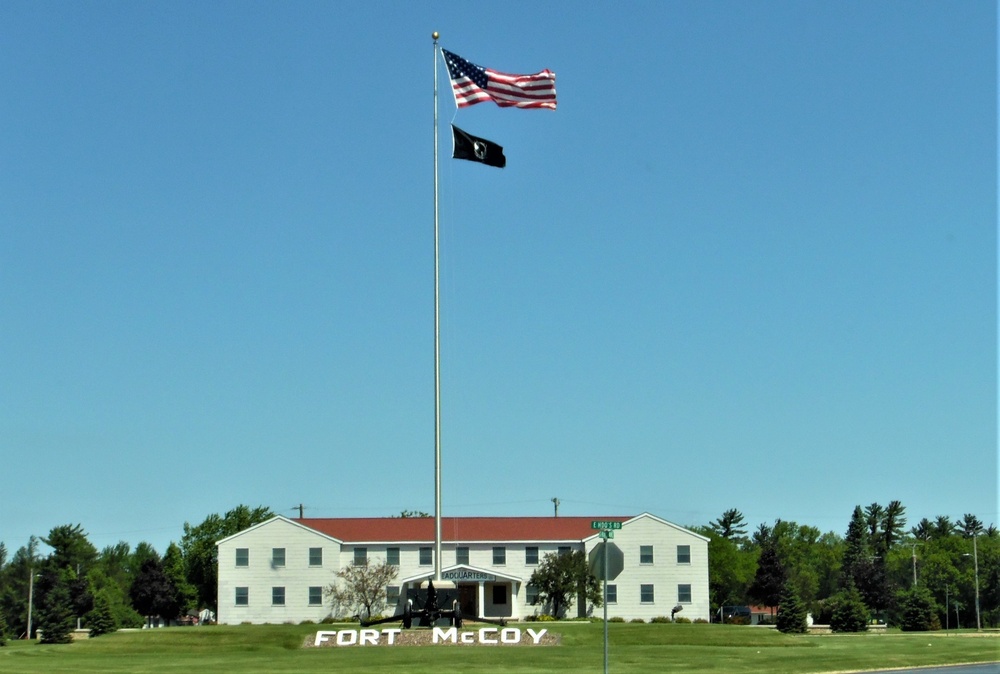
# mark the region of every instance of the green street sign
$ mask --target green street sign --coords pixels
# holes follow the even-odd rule
[[[599,534],[600,538],[605,540],[614,538],[614,532],[611,530],[601,530]]]
[[[596,520],[591,522],[591,528],[595,530],[617,530],[622,528],[622,523],[619,521],[608,521]]]

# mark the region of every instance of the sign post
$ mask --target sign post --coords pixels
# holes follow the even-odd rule
[[[599,530],[599,537],[604,540],[603,547],[603,601],[604,635],[603,640],[604,674],[608,674],[608,654],[609,650],[608,629],[608,549],[610,544],[607,541],[614,538],[613,530],[621,529],[622,525],[620,521],[606,521],[596,520],[591,522],[592,529]]]

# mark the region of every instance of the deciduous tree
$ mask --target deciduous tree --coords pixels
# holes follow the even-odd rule
[[[578,550],[563,554],[551,553],[546,555],[532,574],[529,583],[538,589],[540,603],[551,605],[552,616],[561,617],[567,608],[572,604],[574,596],[599,606],[602,600],[601,587],[600,583],[588,566],[584,551]]]
[[[149,619],[154,616],[158,616],[164,619],[167,624],[178,617],[180,612],[180,604],[177,589],[165,572],[159,559],[152,558],[146,560],[143,564],[139,574],[134,580],[130,589],[130,596],[133,606],[137,612]]]
[[[384,561],[374,564],[365,558],[364,563],[345,566],[337,574],[338,581],[327,587],[325,593],[330,600],[335,612],[340,616],[359,615],[365,618],[369,618],[382,610],[386,604],[386,588],[397,576],[398,568]]]

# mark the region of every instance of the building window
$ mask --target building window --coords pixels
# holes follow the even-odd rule
[[[654,584],[642,584],[640,587],[640,599],[641,603],[654,603]]]
[[[690,545],[677,545],[677,564],[691,564],[690,551]]]
[[[678,603],[691,603],[691,584],[678,584]]]
[[[529,605],[537,605],[539,598],[539,592],[538,588],[534,585],[530,584],[526,586],[525,597],[526,603]]]
[[[503,546],[493,546],[493,565],[506,565],[506,548]]]
[[[537,546],[529,546],[525,548],[525,565],[538,565],[538,560],[539,550]]]
[[[456,547],[456,564],[460,564],[469,565],[469,548],[466,546]]]
[[[400,562],[400,549],[397,547],[388,547],[386,551],[386,564],[394,566],[399,566]]]
[[[248,587],[235,587],[235,606],[248,606],[249,602]]]
[[[311,547],[309,550],[309,565],[314,567],[323,565],[323,549],[320,547]]]
[[[568,555],[571,551],[571,546],[559,546],[557,550],[558,556]]]
[[[322,606],[322,586],[310,586],[308,590],[308,601],[310,606]]]
[[[367,552],[367,547],[354,547],[354,553],[353,566],[366,566],[368,561]]]
[[[641,545],[640,548],[640,564],[654,564],[653,546],[651,545]]]
[[[504,585],[493,585],[492,595],[493,605],[507,605],[507,587]]]
[[[277,567],[285,567],[285,548],[272,548],[272,566]]]
[[[236,548],[235,553],[235,565],[238,567],[249,567],[249,552],[248,548]]]
[[[398,604],[400,596],[400,586],[386,586],[386,600],[389,607],[392,608]]]
[[[431,565],[433,564],[432,553],[432,547],[419,547],[419,564],[423,566]]]
[[[607,600],[608,604],[617,604],[617,584],[607,584]]]
[[[277,606],[285,606],[285,588],[276,586],[272,588],[272,605]]]

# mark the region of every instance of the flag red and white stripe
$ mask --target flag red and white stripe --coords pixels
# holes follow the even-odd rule
[[[492,101],[501,107],[535,108],[556,109],[555,74],[547,69],[534,74],[510,74],[497,71],[474,64],[442,48],[458,108],[466,107],[485,101]]]

